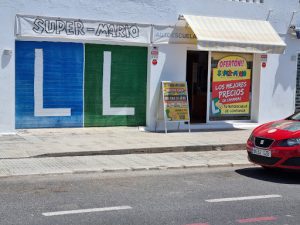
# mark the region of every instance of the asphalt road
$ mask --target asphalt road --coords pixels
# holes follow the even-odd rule
[[[131,172],[104,174],[89,174],[46,176],[34,176],[0,179],[0,225],[120,225],[184,225],[188,224],[199,225],[224,225],[233,224],[300,225],[300,173],[271,172],[255,167],[252,168],[230,168],[156,171],[140,172]]]

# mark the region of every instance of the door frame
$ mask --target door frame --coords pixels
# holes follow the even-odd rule
[[[212,53],[210,50],[208,53],[208,72],[207,89],[207,106],[206,119],[206,123],[209,123],[210,122],[209,118],[210,108],[210,98],[211,100],[210,96],[211,80],[211,57]]]

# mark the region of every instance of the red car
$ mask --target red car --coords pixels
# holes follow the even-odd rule
[[[278,168],[287,169],[300,170],[300,112],[299,112],[283,120],[281,120],[264,124],[254,129],[247,142],[247,148],[249,162],[250,161],[254,163],[260,165],[265,168]]]

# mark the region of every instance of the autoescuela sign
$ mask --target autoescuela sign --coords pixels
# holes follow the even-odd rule
[[[251,69],[247,69],[247,61],[243,57],[237,56],[228,56],[219,60],[217,67],[213,69],[212,94],[212,115],[220,115],[249,114],[249,97],[251,81]]]
[[[196,36],[190,27],[180,26],[158,26],[158,25],[153,27],[153,42],[159,44],[169,43],[170,44],[196,44],[197,42],[197,38]]]
[[[45,17],[38,16],[16,15],[16,37],[41,37],[60,38],[97,40],[143,43],[150,43],[151,26],[149,25],[126,23],[110,22],[87,20],[65,18]]]

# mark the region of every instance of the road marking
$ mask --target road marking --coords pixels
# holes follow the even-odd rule
[[[207,223],[195,223],[193,224],[185,224],[188,225],[210,225]]]
[[[207,202],[213,202],[211,203],[222,202],[237,201],[250,200],[259,199],[276,198],[280,198],[283,196],[279,195],[262,195],[260,196],[248,196],[242,197],[226,198],[214,199],[204,200]]]
[[[250,218],[237,220],[237,222],[242,223],[251,223],[255,222],[268,221],[273,221],[278,219],[275,217],[259,217],[257,218]]]
[[[42,213],[42,215],[47,216],[56,216],[60,215],[77,214],[85,213],[96,212],[114,211],[121,210],[132,209],[132,207],[128,206],[118,206],[114,207],[110,207],[100,208],[82,209],[78,210],[62,211],[50,212]]]

